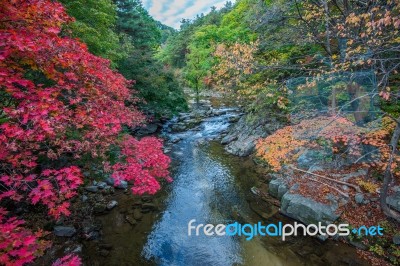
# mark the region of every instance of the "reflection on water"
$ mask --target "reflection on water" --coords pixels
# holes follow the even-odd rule
[[[188,222],[193,219],[197,219],[195,224],[226,224],[234,220],[232,214],[233,207],[242,211],[248,211],[244,205],[245,201],[235,183],[235,178],[226,166],[211,157],[208,152],[208,145],[199,145],[202,139],[214,137],[229,126],[228,119],[230,115],[229,111],[226,115],[207,119],[201,126],[202,130],[196,133],[188,132],[183,140],[175,147],[181,151],[175,154],[180,157],[181,163],[176,173],[171,194],[167,200],[164,213],[153,229],[143,250],[143,255],[148,259],[152,259],[159,265],[288,265],[287,261],[283,261],[278,257],[267,251],[260,240],[246,241],[242,238],[225,236],[221,237],[216,236],[212,237],[202,235],[198,236],[188,236]]]

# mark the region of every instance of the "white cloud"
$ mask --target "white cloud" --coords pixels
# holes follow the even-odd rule
[[[227,0],[202,0],[198,1],[194,0],[142,0],[144,6],[154,18],[169,26],[179,29],[181,19],[186,18],[192,19],[198,14],[204,13],[205,14],[209,12],[211,7],[215,6],[219,8],[223,7],[226,1]]]

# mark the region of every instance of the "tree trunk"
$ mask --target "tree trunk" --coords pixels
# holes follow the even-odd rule
[[[322,0],[322,4],[324,8],[325,18],[325,35],[326,33],[325,44],[326,50],[330,59],[329,62],[331,68],[332,65],[332,52],[330,42],[331,36],[330,32],[330,28],[329,21],[330,23],[329,9],[328,5],[327,0]],[[331,112],[333,114],[337,113],[336,112],[336,97],[337,91],[336,93],[336,88],[335,86],[332,90]]]
[[[336,97],[337,91],[335,86],[332,90],[332,95],[331,110],[332,114],[335,115],[336,113]]]
[[[197,81],[196,84],[196,89],[195,87],[196,93],[196,103],[198,107],[199,105],[199,86]]]
[[[382,188],[381,190],[380,201],[381,208],[385,215],[396,220],[398,222],[400,222],[400,213],[394,210],[390,209],[386,202],[387,195],[390,183],[391,183],[392,179],[392,171],[391,167],[393,162],[393,158],[399,150],[397,148],[400,136],[400,124],[397,120],[397,124],[392,136],[390,144],[392,151],[392,153],[390,157],[389,162],[384,174],[384,178]]]

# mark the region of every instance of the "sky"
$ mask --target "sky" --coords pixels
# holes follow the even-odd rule
[[[164,24],[170,26],[179,30],[181,18],[192,19],[197,15],[202,13],[207,14],[212,6],[219,8],[223,7],[227,0],[142,0],[143,5],[156,20],[160,21]],[[235,1],[231,1],[232,3]]]

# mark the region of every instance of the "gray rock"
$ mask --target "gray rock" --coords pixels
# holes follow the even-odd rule
[[[78,246],[74,246],[76,247],[72,249],[72,253],[81,253],[82,251],[83,246],[81,245],[76,245]]]
[[[357,193],[355,196],[355,202],[358,204],[362,204],[364,200],[364,195],[361,193]]]
[[[104,189],[107,185],[107,183],[105,182],[99,182],[98,181],[97,186],[99,189]]]
[[[86,171],[84,172],[83,173],[84,178],[85,177],[89,177],[90,176],[90,172]]]
[[[223,138],[223,143],[226,143],[225,150],[229,153],[239,156],[247,156],[253,153],[255,149],[255,143],[259,138],[263,138],[267,136],[271,133],[283,126],[283,124],[279,122],[275,119],[267,115],[253,122],[248,122],[252,119],[247,119],[247,116],[241,116],[238,122],[229,128],[229,134]]]
[[[396,245],[400,245],[400,235],[394,235],[393,238],[393,243]]]
[[[289,189],[292,191],[297,191],[300,187],[300,185],[296,183],[297,184],[295,184]]]
[[[153,134],[158,131],[158,125],[153,123],[152,124],[148,124],[144,127],[141,127],[136,133],[136,135],[141,136]]]
[[[181,137],[173,136],[170,138],[170,142],[173,143],[177,143],[183,139]]]
[[[53,231],[56,236],[63,237],[70,237],[76,234],[76,229],[74,227],[70,226],[55,226]]]
[[[362,243],[363,242],[355,241],[349,241],[350,244],[357,248],[361,250],[367,250],[367,246]]]
[[[318,150],[313,150],[307,149],[298,157],[297,162],[300,168],[307,169],[318,164],[319,162],[323,162],[325,158],[326,158],[328,154],[324,151]]]
[[[89,199],[88,198],[86,195],[82,195],[81,197],[81,201],[84,202],[85,202]]]
[[[117,185],[115,187],[119,189],[126,189],[128,188],[128,184],[127,181],[122,181],[124,180],[120,181],[121,182]]]
[[[325,170],[323,168],[317,165],[312,165],[308,170],[310,172],[314,172],[321,171]]]
[[[223,109],[215,109],[214,108],[213,113],[215,116],[224,115],[227,113],[227,110]]]
[[[113,200],[109,202],[106,207],[109,211],[110,210],[114,208],[118,205],[118,202],[114,200]]]
[[[85,189],[87,191],[94,193],[98,192],[98,187],[94,185],[92,186],[86,186]]]
[[[284,194],[288,191],[288,188],[284,179],[280,178],[278,178],[270,181],[269,186],[269,194],[274,197],[278,199],[281,199]]]
[[[113,178],[109,177],[104,180],[107,185],[114,186],[114,182],[115,182]]]
[[[296,194],[292,194],[288,192],[283,195],[281,202],[281,213],[294,219],[302,222],[306,224],[316,224],[320,222],[324,224],[330,224],[337,220],[340,216],[337,212],[338,208],[338,204],[324,204],[316,201],[310,198],[307,198],[301,195]]]
[[[128,187],[128,183],[122,179],[118,185],[115,185],[115,180],[113,178],[109,177],[110,178],[105,179],[105,182],[109,185],[119,189],[127,189]]]
[[[228,135],[230,134],[226,135],[221,141],[221,144],[225,145],[231,143],[231,142],[236,140],[237,138],[237,136],[232,134],[233,135]]]
[[[398,211],[400,211],[400,193],[398,192],[394,193],[396,194],[391,195],[386,198],[386,203],[392,208]]]
[[[101,236],[99,231],[92,231],[88,233],[85,236],[85,240],[96,240],[100,239],[100,235]]]
[[[173,124],[171,128],[172,131],[175,132],[181,132],[186,130],[187,128],[186,124],[180,123],[175,123],[177,124]]]
[[[334,195],[332,193],[328,193],[325,198],[332,204],[336,204],[338,200],[338,198]]]
[[[244,157],[248,156],[254,152],[255,146],[255,141],[260,138],[257,136],[248,136],[247,138],[241,139],[238,138],[237,140],[230,143],[225,147],[225,150],[229,153],[239,156]]]
[[[186,113],[181,113],[183,114],[180,114],[177,120],[178,121],[183,122],[181,121],[189,120],[191,118],[190,114]]]
[[[85,234],[88,234],[96,230],[96,227],[93,225],[88,225],[90,226],[85,226],[82,228],[82,232]]]
[[[315,237],[318,237],[316,238],[323,242],[324,242],[330,237],[327,235],[319,235],[319,234]]]
[[[70,246],[65,248],[65,253],[81,253],[82,251],[83,246],[79,244],[74,244]]]

